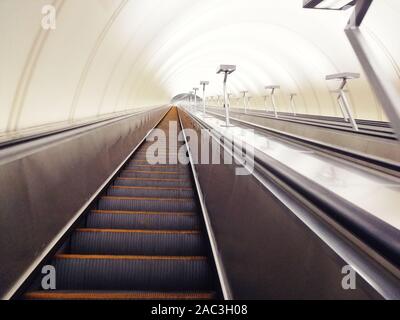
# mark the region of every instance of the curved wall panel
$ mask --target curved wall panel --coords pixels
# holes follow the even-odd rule
[[[328,115],[340,115],[332,92],[338,83],[328,83],[324,80],[325,74],[345,71],[362,72],[343,30],[351,11],[331,12],[323,10],[306,10],[302,8],[302,0],[206,0],[200,1],[188,0],[1,0],[0,6],[0,132],[15,131],[40,125],[68,120],[72,121],[133,108],[166,103],[177,94],[188,91],[202,79],[210,80],[209,95],[221,94],[221,78],[214,73],[219,63],[236,63],[239,69],[230,79],[230,91],[237,96],[241,90],[247,89],[253,97],[252,107],[263,108],[264,85],[279,83],[282,87],[277,96],[280,110],[289,111],[289,93],[296,92],[299,112]],[[400,92],[400,42],[396,40],[396,30],[400,29],[400,3],[396,0],[380,0],[373,3],[362,28],[372,48],[382,63],[382,69],[388,81],[393,82]],[[361,79],[351,82],[348,88],[355,115],[359,118],[384,120],[385,116],[363,73]],[[56,8],[56,30],[42,29],[42,7],[50,4]]]

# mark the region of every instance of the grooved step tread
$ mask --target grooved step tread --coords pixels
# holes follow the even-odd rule
[[[59,254],[55,256],[55,259],[70,259],[103,260],[167,260],[190,261],[198,261],[207,260],[207,256],[140,256],[118,255],[91,255],[69,254]]]
[[[141,171],[128,169],[126,169],[122,171],[124,172],[133,173],[154,174],[164,174],[169,175],[167,174],[173,175],[171,174],[180,175],[186,175],[185,173],[173,171]]]
[[[129,211],[109,210],[93,210],[90,212],[97,214],[121,214],[142,215],[158,215],[175,216],[173,215],[180,216],[196,216],[198,215],[194,212],[162,212],[142,211]]]
[[[126,189],[145,190],[182,190],[193,191],[193,188],[181,187],[156,187],[150,186],[152,187],[140,186],[111,186],[112,189]]]
[[[81,232],[102,233],[132,233],[153,234],[200,234],[200,230],[181,230],[183,231],[177,230],[142,230],[120,229],[107,229],[87,228],[83,228],[79,229],[76,229],[76,232]]]
[[[145,292],[140,292],[136,293],[132,292],[58,292],[51,291],[47,292],[31,292],[24,295],[24,298],[30,300],[210,300],[215,298],[215,293],[211,292],[199,293],[183,293]]]
[[[143,168],[177,168],[186,169],[190,168],[186,165],[176,165],[178,164],[162,165],[158,164],[154,165],[149,164],[145,165],[134,164],[130,164],[130,166],[133,166]]]
[[[181,154],[186,152],[186,150],[180,151],[180,153],[178,152],[169,153],[168,150],[155,150],[150,152],[150,155],[155,155],[156,152],[159,155],[171,155],[173,156]],[[148,149],[144,150],[146,151],[142,151],[140,150],[135,153],[137,155],[142,155],[146,154],[147,156],[148,151],[147,151]],[[176,151],[175,149],[174,151]]]
[[[139,197],[118,197],[108,196],[104,196],[100,198],[102,199],[113,200],[117,201],[120,200],[126,200],[153,201],[162,201],[171,202],[169,201],[178,202],[192,202],[193,200],[194,199],[176,198],[159,198]]]
[[[185,179],[170,179],[148,178],[136,178],[122,177],[118,177],[117,180],[124,180],[141,181],[159,181],[176,182],[187,182],[187,180]]]

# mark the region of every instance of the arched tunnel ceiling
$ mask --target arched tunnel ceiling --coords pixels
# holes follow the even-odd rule
[[[13,131],[45,124],[87,118],[134,108],[167,103],[176,95],[187,92],[202,80],[209,80],[208,95],[221,94],[221,77],[215,74],[217,65],[222,63],[237,64],[238,70],[229,78],[229,91],[236,95],[242,90],[249,90],[255,106],[265,92],[264,85],[281,84],[278,99],[280,109],[287,111],[289,103],[288,95],[292,92],[298,93],[297,105],[300,111],[317,114],[336,115],[338,111],[332,91],[338,83],[328,83],[324,80],[325,74],[348,71],[357,72],[362,71],[343,31],[351,11],[344,12],[302,9],[302,0],[87,0],[1,0],[0,8],[0,132]],[[383,64],[382,71],[400,90],[400,45],[396,33],[400,28],[400,2],[396,0],[375,0],[362,27],[372,48]],[[384,116],[363,74],[361,79],[349,84],[349,93],[356,117],[382,120]],[[56,30],[42,29],[42,7],[49,4],[56,8]]]

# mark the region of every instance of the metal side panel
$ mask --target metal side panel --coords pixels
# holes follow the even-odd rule
[[[357,276],[357,286],[355,290],[344,290],[342,286],[343,277],[342,270],[348,263],[343,259],[325,242],[315,233],[274,194],[253,175],[239,176],[235,174],[235,165],[224,164],[220,165],[211,165],[195,164],[198,179],[207,208],[213,232],[232,295],[233,299],[377,299],[382,298],[361,276]],[[182,111],[182,122],[185,129],[200,130],[199,126]],[[191,150],[193,156],[196,157],[196,150]]]
[[[169,108],[165,107],[151,110],[135,116],[85,131],[70,132],[15,146],[0,151],[0,297],[7,298],[10,291],[19,279],[41,256],[59,233],[76,215],[98,189],[162,117]]]
[[[231,116],[232,120],[244,121],[265,127],[273,132],[297,136],[304,139],[317,142],[358,154],[362,154],[368,156],[390,162],[400,163],[400,150],[398,141],[394,140],[381,138],[368,135],[358,134],[351,132],[340,131],[333,129],[298,123],[287,121],[283,119],[278,119],[233,111]],[[209,108],[208,112],[212,114],[223,115],[223,109]]]
[[[195,165],[192,155],[192,152],[186,136],[185,129],[180,114],[179,115],[180,125],[182,129],[185,142],[187,148],[190,161],[190,164],[199,200],[204,221],[205,226],[207,231],[207,235],[209,240],[216,268],[218,274],[218,278],[224,300],[233,300],[232,292],[227,279],[225,270],[217,244],[215,235],[213,231],[210,218],[202,191]]]

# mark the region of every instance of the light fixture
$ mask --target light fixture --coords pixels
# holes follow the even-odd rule
[[[197,90],[198,92],[199,88],[193,88],[194,94],[194,111],[196,111],[197,107]]]
[[[231,126],[230,122],[229,113],[228,96],[227,91],[227,81],[228,75],[232,73],[236,70],[236,66],[234,65],[220,65],[218,69],[217,70],[217,74],[224,73],[223,87],[224,99],[224,103],[226,119],[226,125],[225,123],[226,128]]]
[[[398,102],[400,99],[400,95],[396,86],[393,82],[387,80],[387,75],[382,71],[384,68],[379,58],[374,53],[370,46],[368,41],[363,35],[359,28],[363,21],[374,0],[358,0],[339,2],[341,1],[315,0],[303,0],[303,7],[315,9],[332,9],[341,10],[353,7],[354,11],[345,29],[345,33],[354,51],[375,94],[383,108],[400,143],[400,105]]]
[[[280,86],[278,85],[267,85],[269,86],[265,86],[266,91],[267,90],[271,90],[271,101],[275,117],[276,118],[278,118],[277,107],[275,98],[274,93],[275,95],[275,90],[280,89]]]
[[[243,104],[245,112],[246,115],[247,113],[248,106],[248,102],[247,95],[248,91],[245,90],[240,92],[243,96]]]
[[[356,79],[360,78],[360,74],[359,73],[345,72],[344,73],[340,73],[328,75],[326,76],[326,80],[347,80],[345,81],[352,79]]]
[[[218,69],[217,70],[217,74],[221,73],[225,73],[230,74],[234,72],[235,70],[236,72],[236,66],[234,65],[220,65]]]
[[[354,0],[303,0],[303,7],[306,8],[324,9],[333,10],[345,10],[349,8],[354,5],[356,1]]]
[[[205,117],[206,113],[206,106],[205,89],[208,84],[209,86],[209,81],[202,81],[201,80],[200,85],[202,85],[203,89],[203,114]]]
[[[350,108],[350,104],[346,95],[345,89],[348,80],[360,78],[360,74],[356,73],[347,72],[343,73],[333,74],[326,76],[326,80],[341,80],[341,85],[337,91],[338,95],[337,99],[344,119],[346,122],[348,118],[351,123],[354,130],[358,132],[358,127],[356,122],[353,116]]]

